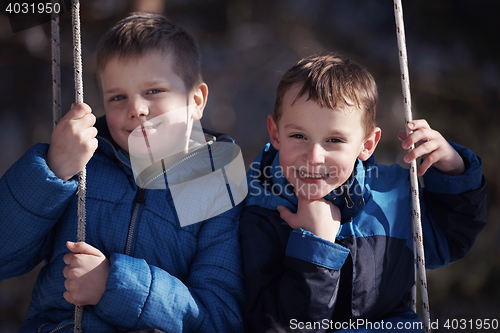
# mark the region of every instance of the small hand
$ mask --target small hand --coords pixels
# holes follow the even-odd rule
[[[300,228],[311,232],[317,236],[331,242],[335,242],[335,239],[340,226],[341,214],[339,208],[323,198],[315,200],[310,200],[298,194],[298,207],[296,215],[290,211],[290,210],[283,206],[278,206],[278,210],[280,213],[280,217],[289,224],[293,230]]]
[[[63,270],[63,274],[66,279],[65,284],[66,292],[62,295],[68,302],[78,306],[89,305],[94,305],[98,303],[104,293],[109,272],[110,265],[108,259],[97,249],[88,244],[81,242],[75,243],[71,242],[67,242],[67,246],[71,253],[64,255],[64,261],[67,265]]]
[[[87,104],[83,104],[73,105],[70,111],[63,117],[54,130],[51,137],[51,143],[47,155],[47,164],[57,177],[64,180],[68,180],[83,169],[94,153],[98,145],[96,137],[97,133],[97,129],[93,126],[96,120],[95,116],[91,113],[91,109]]]
[[[403,149],[408,149],[413,143],[416,147],[403,158],[407,164],[421,156],[423,160],[418,169],[418,175],[421,176],[432,166],[444,174],[453,175],[459,175],[464,173],[465,167],[462,157],[458,153],[445,139],[438,131],[431,129],[426,120],[422,119],[420,120],[414,120],[408,123],[408,128],[414,132],[407,137],[405,131],[399,131],[398,136],[402,141],[402,145]]]

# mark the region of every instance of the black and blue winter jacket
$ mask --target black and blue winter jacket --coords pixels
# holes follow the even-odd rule
[[[418,316],[410,310],[411,290],[414,283],[413,252],[411,220],[411,203],[409,171],[398,165],[389,166],[377,165],[372,157],[364,162],[357,160],[352,177],[341,187],[324,197],[340,208],[343,219],[334,244],[302,229],[294,230],[280,218],[277,206],[282,205],[296,213],[298,201],[279,166],[279,153],[269,143],[253,163],[247,175],[249,190],[240,223],[240,234],[246,283],[246,331],[251,332],[284,331],[290,330],[323,332],[347,327],[339,324],[364,319],[371,322],[393,320],[395,330],[397,321],[419,321]],[[427,268],[437,268],[455,261],[466,255],[486,221],[486,183],[482,173],[482,161],[473,152],[459,145],[452,144],[463,158],[467,169],[462,176],[447,176],[431,167],[424,175],[425,189],[421,192],[421,215]],[[311,329],[313,323],[324,323]]]

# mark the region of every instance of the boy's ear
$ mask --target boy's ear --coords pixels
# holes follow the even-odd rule
[[[267,126],[270,138],[271,143],[276,150],[279,150],[279,138],[277,126],[272,115],[268,115],[267,122]]]
[[[208,87],[205,83],[201,83],[198,87],[194,89],[193,100],[195,103],[194,111],[192,115],[193,120],[199,120],[202,118],[204,109],[206,105],[208,98]]]
[[[375,127],[369,134],[365,141],[364,141],[362,149],[358,157],[361,161],[365,161],[370,158],[379,142],[381,137],[381,130],[379,127]]]

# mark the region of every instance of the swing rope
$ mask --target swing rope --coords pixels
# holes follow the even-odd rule
[[[54,129],[61,119],[61,106],[60,61],[60,42],[59,19],[59,15],[53,12],[51,23],[52,47],[52,74],[53,106],[53,127]],[[83,87],[82,70],[81,47],[80,16],[80,5],[78,0],[72,0],[72,19],[73,41],[74,74],[75,84],[75,104],[83,103]],[[79,172],[78,181],[78,201],[77,212],[78,218],[77,237],[77,241],[81,242],[85,241],[85,224],[86,215],[85,211],[86,195],[86,169],[85,167]],[[83,307],[75,306],[75,312],[74,333],[82,333],[82,325]],[[52,4],[59,2],[56,0],[52,0]]]
[[[53,131],[59,122],[61,118],[61,105],[60,62],[60,43],[59,20],[59,14],[53,11],[51,17],[51,33],[52,41],[51,45],[52,57],[52,81],[53,103]],[[56,0],[53,0],[53,4]]]
[[[413,243],[415,259],[415,284],[413,289],[412,310],[416,312],[416,272],[418,264],[423,317],[424,332],[430,332],[430,315],[425,264],[425,260],[421,219],[416,161],[414,159],[410,165],[410,171],[412,203],[412,223]],[[409,82],[409,76],[403,16],[401,0],[394,0],[394,9],[397,32],[397,37],[399,52],[399,59],[401,74],[401,82],[404,99],[405,125],[413,120],[411,106],[411,98]],[[413,133],[405,126],[407,135]],[[414,149],[414,144],[408,150]]]
[[[81,44],[80,17],[80,5],[79,0],[72,0],[72,18],[73,40],[74,77],[75,81],[75,103],[78,104],[83,103],[83,88],[82,67]],[[78,242],[85,242],[85,233],[86,213],[85,209],[86,199],[86,169],[85,165],[79,173],[78,182],[78,225],[77,238]],[[78,333],[82,332],[82,326],[83,306],[75,306],[75,321],[74,332]]]

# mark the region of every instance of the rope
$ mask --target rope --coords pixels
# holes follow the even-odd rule
[[[59,14],[53,12],[51,18],[52,54],[52,80],[53,102],[53,130],[57,125],[61,118],[61,106],[60,61],[60,43]],[[72,18],[73,40],[74,73],[75,83],[75,98],[76,104],[83,103],[83,86],[82,71],[81,48],[80,15],[80,5],[78,0],[72,0]],[[79,172],[78,183],[78,216],[77,241],[85,241],[85,208],[86,186],[86,171],[85,167]],[[74,333],[82,333],[82,328],[81,326],[83,313],[83,307],[75,306],[75,312]],[[58,0],[52,0],[52,4],[58,3]]]
[[[80,5],[79,0],[72,0],[72,18],[73,40],[74,77],[75,81],[75,103],[78,104],[83,103],[83,89],[82,68],[81,45],[80,18]],[[86,197],[86,168],[85,167],[79,172],[78,183],[78,224],[77,239],[80,243],[85,241],[85,225],[86,213],[85,209]],[[74,332],[78,333],[82,332],[82,326],[83,306],[75,306],[75,321]]]
[[[53,130],[61,119],[61,105],[60,62],[60,43],[59,20],[59,14],[53,11],[51,17],[51,31],[52,41],[51,45],[52,55],[52,81],[53,103]],[[52,0],[53,3],[58,0]]]
[[[416,160],[410,163],[410,171],[412,202],[412,226],[414,249],[414,253],[417,252],[417,260],[420,282],[420,287],[422,304],[424,331],[430,333],[430,316],[425,265],[425,261],[422,229],[420,215],[420,208]],[[411,99],[409,83],[409,76],[406,47],[402,7],[401,0],[394,0],[394,9],[397,31],[397,37],[399,52],[399,59],[401,74],[401,80],[404,102],[405,120],[407,125],[412,120]],[[406,125],[407,135],[411,134]],[[413,145],[409,149],[410,152],[414,147]],[[415,297],[412,302],[416,304]],[[416,289],[413,296],[416,297]]]

